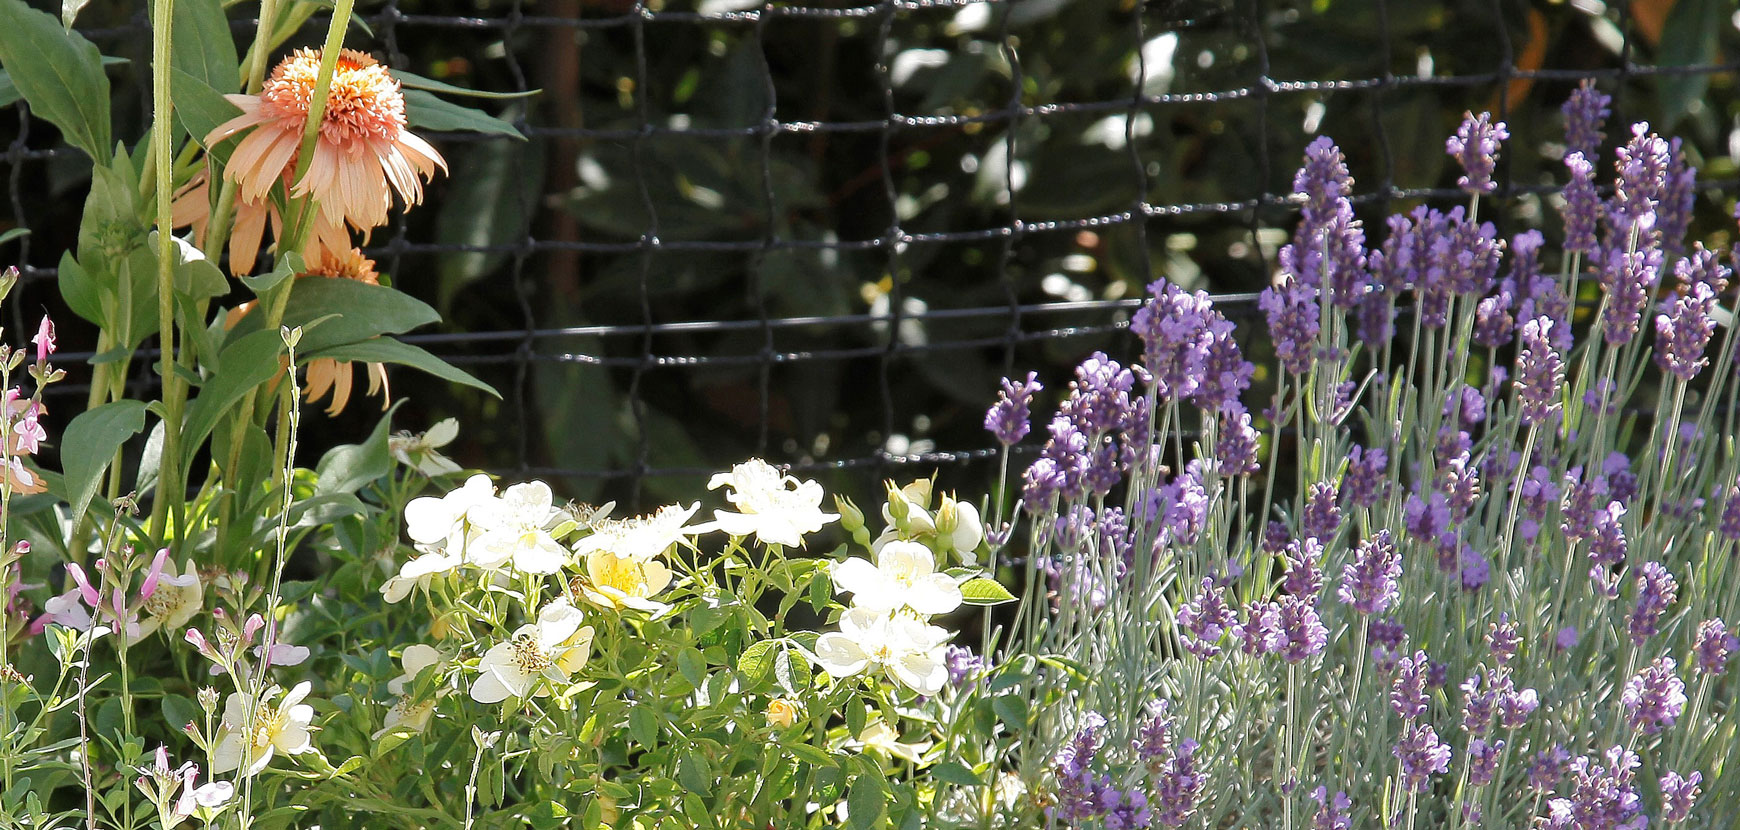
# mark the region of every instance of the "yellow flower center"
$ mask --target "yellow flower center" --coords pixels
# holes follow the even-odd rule
[[[364,256],[360,250],[353,248],[343,252],[335,251],[322,246],[320,250],[320,260],[309,267],[305,275],[355,280],[373,285],[379,283],[374,261]]]
[[[644,571],[639,562],[631,558],[606,554],[592,557],[588,563],[591,578],[596,585],[614,590],[631,597],[643,597],[647,595],[647,583]]]
[[[511,642],[514,660],[522,673],[528,675],[538,674],[551,665],[552,661],[539,645],[535,637],[529,633],[516,635]]]
[[[142,605],[142,609],[147,617],[164,617],[181,608],[186,603],[180,592],[174,586],[160,585]]]
[[[405,126],[404,101],[399,83],[377,61],[362,53],[346,48],[339,57],[329,87],[330,91],[321,126],[321,138],[348,152],[360,152],[364,143],[374,140],[396,141]],[[306,121],[318,78],[321,56],[316,49],[297,49],[276,67],[261,89],[261,106],[265,114],[298,129]]]
[[[273,739],[282,731],[287,722],[287,712],[283,711],[278,707],[262,704],[257,706],[254,721],[252,745],[256,747],[264,747],[272,743]]]

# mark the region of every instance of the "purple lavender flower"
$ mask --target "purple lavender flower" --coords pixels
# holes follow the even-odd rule
[[[1348,455],[1349,465],[1341,483],[1341,497],[1348,505],[1369,508],[1376,504],[1383,494],[1387,486],[1388,459],[1385,450],[1380,447],[1368,449],[1354,444]]]
[[[1030,404],[1035,394],[1044,388],[1037,380],[1037,373],[1029,372],[1025,381],[1019,385],[1005,377],[1001,382],[1002,388],[997,401],[988,411],[985,418],[985,428],[993,434],[1003,446],[1013,446],[1030,432]]]
[[[1603,464],[1603,475],[1607,478],[1612,491],[1612,498],[1622,503],[1629,503],[1637,491],[1637,477],[1631,470],[1631,458],[1621,451],[1614,451],[1609,453]]]
[[[1307,286],[1322,290],[1341,308],[1351,308],[1361,299],[1368,281],[1363,229],[1354,215],[1349,197],[1352,185],[1341,151],[1326,137],[1319,137],[1307,147],[1304,164],[1293,179],[1294,192],[1304,197],[1300,223],[1295,232],[1293,241],[1278,253],[1280,269],[1296,276]]]
[[[945,649],[945,661],[951,685],[958,687],[965,685],[969,680],[977,676],[986,666],[983,658],[975,654],[968,648],[950,644]]]
[[[1200,744],[1190,739],[1183,739],[1169,755],[1156,778],[1154,805],[1157,809],[1152,819],[1162,827],[1179,827],[1187,823],[1192,816],[1205,779],[1196,769],[1194,755]]]
[[[1095,352],[1075,369],[1075,379],[1070,384],[1070,394],[1060,407],[1060,413],[1069,417],[1079,432],[1091,438],[1122,428],[1128,416],[1130,407],[1130,393],[1134,386],[1134,376],[1130,371],[1101,352]]]
[[[1567,154],[1564,161],[1571,176],[1562,193],[1564,202],[1561,211],[1565,226],[1564,246],[1567,253],[1582,253],[1586,258],[1595,254],[1597,244],[1596,229],[1603,212],[1602,205],[1594,187],[1594,166],[1580,151]]]
[[[1647,639],[1657,633],[1660,618],[1677,599],[1677,583],[1669,570],[1661,563],[1652,561],[1643,564],[1639,569],[1636,606],[1628,620],[1628,626],[1633,644],[1640,647]]]
[[[1459,576],[1462,590],[1466,592],[1475,592],[1486,586],[1490,580],[1490,563],[1486,555],[1469,546],[1462,546],[1459,558]]]
[[[1483,735],[1495,717],[1500,691],[1490,677],[1477,670],[1466,679],[1459,687],[1464,695],[1462,728],[1472,735]]]
[[[1427,670],[1427,688],[1442,689],[1448,683],[1448,664],[1440,661],[1430,661]]]
[[[1632,728],[1641,730],[1647,734],[1655,734],[1664,728],[1673,726],[1683,711],[1687,701],[1684,682],[1677,675],[1675,661],[1670,657],[1663,656],[1658,658],[1627,682],[1621,696],[1621,705]]]
[[[1374,284],[1362,298],[1357,310],[1357,335],[1361,342],[1374,348],[1387,342],[1395,335],[1394,320],[1395,316],[1394,293],[1386,287]],[[1373,254],[1373,259],[1377,259],[1377,254]]]
[[[1496,348],[1511,342],[1514,325],[1514,318],[1511,312],[1513,298],[1508,292],[1500,291],[1499,293],[1482,299],[1477,305],[1474,332],[1472,336],[1474,343],[1490,348]]]
[[[1218,655],[1222,652],[1219,644],[1224,633],[1236,623],[1236,615],[1226,603],[1223,592],[1213,584],[1213,579],[1204,577],[1201,583],[1200,592],[1194,602],[1188,602],[1181,605],[1176,613],[1176,621],[1183,647],[1198,658],[1207,659]]]
[[[1441,461],[1454,458],[1459,455],[1465,455],[1471,452],[1473,444],[1471,435],[1465,430],[1455,429],[1450,423],[1439,429],[1434,447],[1435,457]],[[1444,482],[1440,479],[1439,484],[1442,490]]]
[[[1084,715],[1080,726],[1072,739],[1059,750],[1052,760],[1052,769],[1057,781],[1056,803],[1047,809],[1047,814],[1063,822],[1074,823],[1104,813],[1098,802],[1102,786],[1091,768],[1101,744],[1100,732],[1107,721],[1097,713],[1089,712]]]
[[[1602,271],[1602,280],[1608,289],[1608,297],[1601,319],[1603,337],[1609,345],[1623,345],[1635,337],[1641,324],[1642,314],[1654,292],[1660,276],[1661,249],[1641,249],[1629,253],[1617,251],[1610,257],[1609,267]]]
[[[1313,601],[1321,590],[1324,579],[1320,566],[1323,555],[1323,546],[1316,537],[1307,537],[1302,540],[1288,542],[1282,553],[1285,568],[1283,586],[1290,595]]]
[[[1373,620],[1369,633],[1371,645],[1371,656],[1374,664],[1379,670],[1387,672],[1395,669],[1401,659],[1405,656],[1406,634],[1404,625],[1392,617],[1386,617]]]
[[[1554,646],[1561,651],[1568,651],[1577,647],[1580,641],[1580,632],[1573,626],[1563,626],[1554,635]]]
[[[1313,817],[1311,830],[1351,830],[1352,824],[1349,812],[1353,803],[1345,791],[1337,791],[1332,798],[1328,796],[1327,788],[1319,785],[1310,796],[1317,802],[1318,808]]]
[[[1575,828],[1579,830],[1642,830],[1648,823],[1633,781],[1636,768],[1640,763],[1636,754],[1616,745],[1605,752],[1606,766],[1587,756],[1581,756],[1570,763],[1571,781],[1571,796],[1549,799],[1548,827],[1556,828]]]
[[[1145,706],[1148,716],[1141,726],[1131,744],[1137,758],[1153,775],[1158,773],[1174,743],[1174,719],[1170,714],[1171,703],[1165,699],[1155,699]]]
[[[1496,191],[1492,176],[1501,143],[1510,137],[1504,122],[1493,122],[1489,113],[1482,112],[1478,117],[1470,112],[1466,114],[1455,135],[1446,141],[1446,152],[1457,160],[1465,174],[1458,179],[1458,186],[1465,191],[1477,194]]]
[[[1467,517],[1480,496],[1480,478],[1472,466],[1468,450],[1464,449],[1449,459],[1440,470],[1440,486],[1448,504],[1453,521],[1461,521]]]
[[[1717,303],[1716,295],[1709,285],[1698,282],[1691,284],[1686,293],[1674,295],[1661,303],[1661,313],[1654,318],[1657,337],[1654,359],[1659,367],[1683,381],[1690,381],[1708,362],[1703,354],[1715,331],[1715,321],[1711,314]]]
[[[1527,720],[1539,707],[1539,696],[1535,689],[1529,688],[1517,690],[1512,687],[1500,694],[1498,701],[1498,717],[1500,726],[1506,729],[1518,729],[1526,725]]]
[[[1700,792],[1701,773],[1696,771],[1685,777],[1671,771],[1659,778],[1663,809],[1662,820],[1670,824],[1682,822],[1687,818]]]
[[[1622,518],[1627,510],[1618,501],[1611,501],[1605,509],[1597,513],[1589,552],[1589,556],[1593,564],[1590,575],[1599,590],[1610,598],[1617,597],[1618,582],[1610,576],[1610,571],[1624,562],[1628,549]]]
[[[1531,469],[1529,477],[1522,482],[1520,503],[1525,517],[1519,524],[1519,534],[1526,541],[1532,542],[1537,536],[1542,522],[1551,506],[1560,500],[1561,493],[1552,470],[1544,465],[1537,465]]]
[[[1307,373],[1313,363],[1321,316],[1314,290],[1298,279],[1291,279],[1284,275],[1280,284],[1265,289],[1258,298],[1258,306],[1265,314],[1277,357],[1288,372],[1300,375]]]
[[[1721,263],[1716,254],[1706,249],[1701,242],[1694,243],[1692,252],[1685,257],[1676,261],[1674,271],[1678,284],[1682,290],[1689,290],[1692,286],[1700,284],[1708,286],[1713,294],[1720,295],[1727,287],[1732,271]]]
[[[1555,744],[1548,749],[1537,752],[1531,759],[1528,765],[1528,774],[1529,786],[1538,792],[1544,792],[1552,790],[1564,775],[1570,759],[1569,753],[1560,745]]]
[[[1441,742],[1432,727],[1428,724],[1413,722],[1404,727],[1403,735],[1391,752],[1400,762],[1404,787],[1414,792],[1424,792],[1431,787],[1430,777],[1448,772],[1451,753],[1449,746]]]
[[[1657,211],[1656,231],[1662,245],[1667,251],[1676,252],[1682,250],[1683,241],[1690,224],[1695,200],[1697,183],[1697,169],[1686,162],[1681,139],[1675,138],[1669,142],[1670,160],[1665,174]]]
[[[1515,623],[1511,621],[1507,613],[1501,613],[1497,621],[1489,624],[1485,641],[1494,658],[1495,663],[1501,667],[1506,666],[1514,659],[1521,642]]]
[[[1147,519],[1158,516],[1163,523],[1156,544],[1163,545],[1194,546],[1206,521],[1209,507],[1209,499],[1204,483],[1204,473],[1200,458],[1190,461],[1183,473],[1174,477],[1172,481],[1152,491],[1145,511],[1138,511],[1138,518]]]
[[[1479,737],[1470,740],[1467,752],[1469,771],[1469,783],[1474,786],[1484,786],[1491,783],[1495,776],[1500,754],[1506,745],[1506,741],[1498,740],[1490,743]]]
[[[1246,622],[1236,623],[1229,628],[1234,638],[1240,641],[1242,651],[1247,654],[1258,655],[1278,652],[1287,642],[1282,626],[1280,608],[1276,602],[1256,601],[1248,604],[1246,608]]]
[[[1424,651],[1416,651],[1412,657],[1404,657],[1398,662],[1397,675],[1392,685],[1391,702],[1393,710],[1405,720],[1412,721],[1425,713],[1428,702],[1426,691],[1430,661]]]
[[[1113,792],[1115,800],[1101,819],[1101,826],[1108,830],[1134,830],[1149,828],[1154,819],[1147,795],[1138,788],[1134,788],[1126,793]]]
[[[1538,317],[1524,323],[1521,328],[1521,344],[1516,357],[1516,384],[1523,423],[1532,426],[1555,423],[1562,406],[1559,393],[1565,378],[1562,358],[1550,341],[1554,321],[1547,317]]]
[[[1569,542],[1578,542],[1593,535],[1597,518],[1598,505],[1602,505],[1609,501],[1606,476],[1594,475],[1584,479],[1582,467],[1574,467],[1565,474],[1566,485],[1561,505],[1562,531]]]
[[[1410,493],[1404,507],[1404,526],[1412,537],[1422,544],[1442,547],[1443,539],[1447,535],[1451,516],[1448,503],[1443,493],[1432,493],[1428,500],[1422,500],[1417,493]]]
[[[1740,485],[1735,485],[1728,489],[1718,525],[1718,531],[1721,536],[1731,541],[1740,541]]]
[[[1594,87],[1592,80],[1585,79],[1560,108],[1565,118],[1565,135],[1567,151],[1593,156],[1599,148],[1603,138],[1602,124],[1611,113],[1609,106],[1612,99]]]
[[[1700,622],[1696,632],[1694,651],[1697,660],[1696,671],[1708,676],[1718,676],[1725,673],[1728,658],[1731,653],[1740,649],[1740,638],[1728,632],[1724,622],[1719,617]]]
[[[1610,213],[1616,234],[1622,239],[1634,229],[1646,233],[1655,227],[1659,201],[1666,186],[1666,178],[1671,156],[1670,144],[1649,131],[1649,125],[1644,121],[1632,126],[1632,140],[1617,150],[1618,176],[1615,183],[1615,193]]]
[[[1337,503],[1335,486],[1328,482],[1316,482],[1310,486],[1301,522],[1303,533],[1308,537],[1320,540],[1331,540],[1341,525],[1341,513]]]
[[[1219,411],[1220,423],[1215,448],[1216,458],[1220,464],[1222,474],[1230,476],[1245,476],[1254,474],[1260,470],[1258,459],[1259,435],[1252,425],[1252,417],[1241,403],[1235,401]]]
[[[1024,509],[1031,515],[1037,516],[1049,510],[1063,485],[1064,479],[1063,473],[1053,458],[1042,456],[1034,461],[1023,475],[1023,486],[1022,493]]]
[[[1342,581],[1336,594],[1342,603],[1352,605],[1355,611],[1363,615],[1384,613],[1392,606],[1398,595],[1398,582],[1402,575],[1401,555],[1388,528],[1380,529],[1360,543],[1353,561],[1343,565]]]
[[[1316,655],[1321,654],[1327,643],[1327,630],[1320,620],[1314,601],[1300,596],[1283,596],[1278,602],[1281,635],[1284,641],[1279,653],[1286,662],[1297,663]]]
[[[1202,376],[1190,399],[1199,407],[1208,411],[1220,411],[1236,401],[1249,386],[1255,370],[1253,365],[1243,359],[1241,350],[1233,336],[1234,328],[1231,322],[1218,315],[1206,328],[1209,336],[1204,357]]]
[[[1148,286],[1151,297],[1131,318],[1131,329],[1143,342],[1143,360],[1161,400],[1181,400],[1194,394],[1205,370],[1210,339],[1209,327],[1218,316],[1206,292],[1187,293],[1165,280],[1158,280]]]

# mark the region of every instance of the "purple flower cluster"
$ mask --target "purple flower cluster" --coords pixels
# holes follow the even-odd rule
[[[1617,251],[1610,257],[1607,267],[1602,270],[1601,277],[1608,290],[1608,295],[1601,319],[1603,338],[1610,345],[1622,345],[1629,342],[1638,333],[1644,311],[1653,295],[1660,276],[1661,250],[1651,248],[1629,252]]]
[[[1147,369],[1160,400],[1183,400],[1194,394],[1206,365],[1211,327],[1220,318],[1206,292],[1187,293],[1164,279],[1149,284],[1150,299],[1132,315],[1130,327],[1143,343],[1143,364]]]
[[[1675,660],[1665,656],[1658,658],[1626,682],[1622,692],[1621,704],[1630,726],[1647,734],[1654,734],[1674,724],[1683,711],[1687,701],[1684,682],[1677,676]]]
[[[1602,205],[1594,184],[1594,166],[1582,152],[1571,152],[1563,160],[1571,177],[1562,192],[1563,204],[1561,211],[1565,225],[1564,246],[1567,253],[1579,253],[1588,258],[1597,251],[1597,229],[1602,213]]]
[[[1201,582],[1200,591],[1194,601],[1181,604],[1176,614],[1176,622],[1183,646],[1189,652],[1199,658],[1206,659],[1219,655],[1221,651],[1219,644],[1224,633],[1236,624],[1236,614],[1227,603],[1222,590],[1216,586],[1211,578],[1204,577]]]
[[[1342,517],[1337,501],[1336,487],[1328,482],[1315,482],[1309,489],[1301,521],[1301,530],[1308,537],[1320,540],[1331,540],[1341,525]]]
[[[1380,447],[1368,449],[1355,444],[1348,453],[1348,467],[1341,483],[1341,497],[1347,505],[1370,508],[1385,494],[1387,486],[1388,458],[1384,449]]]
[[[1549,799],[1546,827],[1559,830],[1641,830],[1649,823],[1634,783],[1635,770],[1640,763],[1636,754],[1616,745],[1605,751],[1605,765],[1587,756],[1580,756],[1570,763],[1571,787],[1569,796]]]
[[[1469,783],[1474,786],[1484,786],[1491,783],[1495,776],[1499,757],[1506,745],[1506,741],[1498,740],[1489,743],[1481,738],[1470,739],[1467,751],[1467,761],[1469,768]]]
[[[1538,792],[1544,792],[1552,790],[1564,776],[1571,760],[1569,754],[1561,745],[1555,744],[1549,748],[1539,751],[1530,759],[1527,775],[1530,787]]]
[[[1322,653],[1327,643],[1328,630],[1320,620],[1314,600],[1296,596],[1283,596],[1276,604],[1280,643],[1278,652],[1287,663],[1298,663],[1308,658]]]
[[[1024,383],[1017,384],[1008,378],[1001,380],[1002,388],[997,401],[988,411],[985,418],[985,428],[994,435],[1001,444],[1007,447],[1016,444],[1030,432],[1030,409],[1032,398],[1044,388],[1037,380],[1037,373],[1029,372]]]
[[[1672,155],[1669,143],[1649,131],[1648,123],[1633,124],[1631,141],[1617,150],[1615,192],[1609,213],[1615,235],[1622,248],[1627,235],[1635,231],[1640,234],[1652,231],[1656,224],[1656,213],[1664,189]]]
[[[1715,331],[1716,322],[1711,314],[1717,303],[1715,291],[1705,282],[1693,282],[1684,293],[1678,293],[1662,301],[1655,323],[1657,338],[1654,360],[1659,367],[1683,381],[1690,381],[1707,363],[1704,352]]]
[[[1382,614],[1392,606],[1398,595],[1398,584],[1403,572],[1400,553],[1389,530],[1381,529],[1360,543],[1353,561],[1343,566],[1342,581],[1336,594],[1342,603],[1352,605],[1355,611],[1363,615]]]
[[[1431,664],[1424,651],[1416,651],[1412,657],[1404,657],[1398,662],[1397,675],[1392,685],[1391,696],[1391,705],[1398,715],[1409,721],[1416,719],[1425,713],[1428,701],[1427,697],[1428,675]]]
[[[1688,776],[1682,777],[1678,773],[1670,771],[1661,777],[1658,782],[1662,797],[1663,812],[1662,820],[1671,824],[1683,821],[1688,817],[1700,791],[1699,785],[1703,779],[1701,773],[1694,771]]]
[[[1206,778],[1196,769],[1195,753],[1199,747],[1198,742],[1187,738],[1180,741],[1162,762],[1154,786],[1155,822],[1164,827],[1183,827],[1195,813],[1195,808]]]
[[[1489,624],[1485,640],[1496,664],[1502,667],[1508,666],[1515,657],[1521,641],[1516,624],[1510,620],[1508,613],[1501,613],[1497,621]]]
[[[1235,402],[1219,411],[1220,423],[1214,451],[1222,474],[1230,476],[1246,476],[1254,474],[1261,469],[1258,459],[1259,445],[1259,436],[1252,424],[1252,417],[1242,404]]]
[[[1657,633],[1660,618],[1675,601],[1677,596],[1677,583],[1670,571],[1659,562],[1651,561],[1643,564],[1639,569],[1636,605],[1628,620],[1628,627],[1633,644],[1639,647],[1651,636]]]
[[[1279,284],[1265,289],[1259,296],[1258,305],[1265,315],[1276,353],[1284,369],[1298,376],[1308,372],[1316,356],[1316,343],[1319,333],[1321,315],[1313,288],[1296,279],[1285,279]]]
[[[1313,601],[1321,590],[1324,579],[1320,565],[1324,552],[1323,545],[1313,536],[1302,540],[1289,542],[1282,553],[1284,568],[1283,587],[1290,596]]]
[[[1405,788],[1413,792],[1424,792],[1431,788],[1431,776],[1447,774],[1452,753],[1449,746],[1440,741],[1435,731],[1430,725],[1411,721],[1404,729],[1402,737],[1392,749],[1392,753],[1400,762],[1401,774]]]
[[[1492,193],[1496,188],[1492,176],[1501,143],[1510,137],[1504,122],[1493,122],[1488,112],[1475,116],[1472,112],[1466,114],[1455,135],[1446,140],[1446,152],[1457,160],[1465,174],[1458,179],[1458,187],[1470,193]]]
[[[1516,356],[1516,386],[1523,423],[1530,425],[1549,425],[1556,421],[1562,406],[1559,393],[1565,379],[1563,360],[1551,340],[1551,332],[1555,324],[1551,318],[1542,316],[1525,322],[1521,328],[1521,344]]]
[[[1601,128],[1605,120],[1611,113],[1610,107],[1611,98],[1594,87],[1593,80],[1585,79],[1564,103],[1561,110],[1565,120],[1565,141],[1567,152],[1575,152],[1592,155],[1598,150],[1603,139]]]
[[[1373,620],[1369,633],[1371,644],[1371,657],[1375,666],[1380,670],[1387,672],[1395,669],[1400,660],[1404,658],[1407,641],[1405,627],[1394,618],[1386,617]]]
[[[1718,617],[1700,622],[1696,631],[1694,651],[1696,658],[1696,671],[1708,676],[1718,676],[1726,672],[1728,657],[1740,648],[1740,638],[1728,632],[1724,621]]]

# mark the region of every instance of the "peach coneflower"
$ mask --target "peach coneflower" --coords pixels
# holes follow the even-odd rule
[[[323,218],[336,225],[344,221],[365,232],[386,222],[394,190],[410,205],[422,201],[422,179],[432,177],[436,169],[446,170],[445,162],[430,144],[405,129],[404,99],[399,82],[371,57],[347,48],[338,59],[312,160],[303,179],[293,187],[292,196],[312,196],[319,202]],[[262,201],[287,170],[294,168],[319,71],[321,53],[313,49],[299,49],[279,63],[265,82],[259,96],[234,94],[225,96],[244,113],[216,128],[208,137],[208,145],[248,130],[233,152],[224,175],[239,183],[241,200]]]
[[[268,220],[276,237],[282,233],[282,218],[269,198],[251,199],[238,195],[235,201],[232,230],[228,239],[229,267],[234,275],[247,275],[253,272]],[[176,228],[192,226],[192,242],[203,247],[211,206],[209,180],[204,172],[199,172],[173,196],[173,223]],[[301,254],[309,261],[319,260],[323,250],[348,250],[352,242],[341,219],[335,222],[322,215],[316,215]]]

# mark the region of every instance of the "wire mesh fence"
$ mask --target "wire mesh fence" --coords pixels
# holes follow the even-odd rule
[[[1122,325],[1153,277],[1212,291],[1228,315],[1247,320],[1292,218],[1291,171],[1312,134],[1332,134],[1348,153],[1366,226],[1417,200],[1460,201],[1441,143],[1464,109],[1491,109],[1515,135],[1500,167],[1501,232],[1542,224],[1555,233],[1557,105],[1576,82],[1592,78],[1616,96],[1610,136],[1638,118],[1681,130],[1704,173],[1699,233],[1719,238],[1737,180],[1731,159],[1735,26],[1719,2],[1415,3],[1142,2],[1138,0],[891,0],[862,6],[573,0],[455,3],[394,0],[365,11],[349,42],[396,67],[494,92],[539,92],[490,104],[523,135],[435,134],[453,174],[430,189],[429,203],[377,232],[364,249],[396,283],[444,311],[443,329],[406,336],[497,387],[500,402],[397,372],[395,428],[422,429],[447,414],[461,417],[460,461],[508,475],[558,479],[574,497],[645,501],[684,491],[729,462],[756,453],[858,492],[899,467],[982,483],[996,454],[977,424],[1000,376],[1031,369],[1061,387],[1072,364],[1097,347],[1129,353]],[[4,157],[11,225],[32,229],[13,252],[28,282],[13,323],[55,301],[54,265],[76,229],[88,168],[18,101]],[[133,59],[117,73],[144,72],[142,14],[92,4],[85,33],[106,53]],[[333,444],[380,415],[356,401],[346,412],[309,429]],[[118,91],[117,119],[140,121],[145,84]],[[1241,326],[1260,364],[1268,346],[1255,323]],[[231,16],[239,38],[254,31],[242,5]],[[150,393],[149,361],[140,361],[139,391]]]

